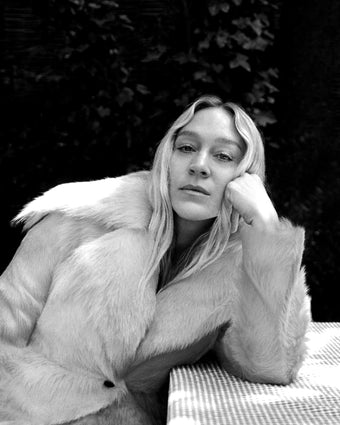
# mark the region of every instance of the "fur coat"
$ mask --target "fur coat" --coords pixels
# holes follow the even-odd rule
[[[133,424],[152,423],[150,418],[132,394],[155,394],[174,365],[195,362],[210,349],[215,350],[222,365],[230,372],[252,381],[286,384],[295,378],[305,354],[305,335],[310,316],[310,308],[301,262],[304,240],[304,231],[283,220],[277,233],[259,239],[246,224],[240,232],[238,245],[226,251],[219,260],[192,276],[156,292],[158,273],[143,286],[138,281],[152,247],[152,241],[147,229],[151,213],[151,206],[148,197],[148,171],[120,177],[90,182],[72,183],[57,186],[28,204],[16,218],[16,222],[24,222],[27,233],[12,261],[0,279],[0,420],[15,424],[59,424],[85,417],[99,417],[101,412],[110,411],[111,423]]]

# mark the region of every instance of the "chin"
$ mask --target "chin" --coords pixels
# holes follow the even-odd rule
[[[211,219],[216,218],[217,214],[218,213],[206,210],[208,209],[196,207],[198,206],[193,207],[185,206],[187,207],[182,207],[178,208],[174,207],[174,211],[177,215],[179,217],[185,220],[190,221],[202,221]]]

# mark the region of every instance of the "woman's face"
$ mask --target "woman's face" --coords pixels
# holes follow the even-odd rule
[[[226,186],[230,181],[237,177],[237,166],[245,153],[245,145],[237,131],[233,121],[232,115],[221,108],[211,107],[197,112],[191,121],[180,130],[176,139],[170,165],[170,196],[173,210],[180,218],[191,221],[199,221],[206,220],[216,217],[221,207]]]

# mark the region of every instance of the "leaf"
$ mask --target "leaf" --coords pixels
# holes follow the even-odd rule
[[[173,60],[179,64],[181,65],[186,64],[190,61],[188,54],[182,52],[173,56]]]
[[[227,32],[223,31],[219,31],[217,35],[216,36],[216,42],[218,46],[218,47],[223,48],[227,45],[228,45],[229,34]]]
[[[97,112],[100,117],[103,118],[107,117],[111,115],[111,109],[106,107],[100,106],[97,108]]]
[[[222,64],[212,64],[212,66],[213,70],[217,73],[221,73],[223,71],[224,67]]]
[[[96,120],[92,122],[91,127],[94,132],[98,132],[101,126],[100,125],[99,121]]]
[[[92,9],[100,9],[101,6],[96,3],[91,2],[91,3],[88,4],[88,7]]]
[[[215,16],[217,15],[219,11],[219,7],[218,4],[211,4],[213,5],[209,5],[208,9],[211,16]]]
[[[109,17],[104,17],[106,18],[98,19],[93,19],[92,22],[96,24],[99,28],[103,28],[107,23],[110,23],[110,25],[113,21],[113,19]]]
[[[199,41],[198,48],[199,51],[207,49],[210,47],[210,41],[208,37],[205,38],[205,39],[200,42]]]
[[[257,37],[256,39],[252,40],[248,40],[243,46],[244,49],[249,50],[265,51],[269,43],[268,42],[268,41],[261,37]]]
[[[144,59],[142,59],[142,62],[146,63],[149,62],[158,61],[163,54],[167,51],[167,47],[164,45],[162,45],[160,44],[150,52],[148,52],[148,53]]]
[[[212,78],[208,75],[206,70],[202,70],[200,71],[196,71],[194,74],[194,79],[197,80],[205,82],[212,82]]]
[[[276,68],[269,68],[267,71],[267,75],[272,76],[270,77],[278,78],[278,69]]]
[[[204,70],[200,71],[196,71],[194,74],[194,79],[197,80],[201,80],[205,78],[207,74],[208,73]]]
[[[229,3],[224,2],[224,4],[223,2],[220,6],[220,10],[225,13],[229,13],[228,12],[230,8],[230,7]]]
[[[136,89],[138,92],[144,95],[150,94],[150,92],[148,88],[144,85],[141,84],[137,84]]]
[[[121,106],[132,101],[134,96],[134,92],[129,88],[128,87],[124,87],[122,91],[119,94],[116,99],[119,105]]]
[[[74,5],[81,6],[84,4],[84,0],[71,0],[70,2],[74,4]]]
[[[278,88],[268,81],[264,81],[263,84],[268,88],[270,93],[278,92],[279,91]]]
[[[41,74],[36,77],[38,82],[39,81],[43,78],[45,79],[45,81],[46,81],[54,83],[58,83],[63,80],[64,77],[62,75],[52,74],[48,75],[44,78],[44,76],[45,75]]]
[[[251,41],[245,34],[245,33],[241,31],[237,31],[229,37],[236,41],[238,45],[244,47],[242,48],[246,48],[247,45],[252,42]]]
[[[109,6],[111,8],[118,8],[119,6],[117,2],[110,0],[106,0],[102,1],[102,4],[106,6]]]
[[[211,16],[216,16],[219,12],[228,13],[230,7],[229,3],[225,2],[221,3],[222,4],[216,3],[210,4],[208,8]]]
[[[239,67],[243,68],[244,69],[249,72],[252,70],[248,61],[248,57],[242,54],[238,53],[237,53],[236,57],[232,60],[229,63],[230,68],[233,69]]]
[[[90,47],[89,44],[85,43],[87,44],[82,44],[78,47],[75,50],[80,53],[84,52],[85,51]]]
[[[120,20],[128,24],[131,24],[132,23],[130,19],[127,15],[123,14],[125,15],[119,15]]]
[[[263,26],[263,25],[260,19],[257,18],[256,20],[250,21],[250,25],[253,30],[256,34],[258,36],[260,36],[262,32]]]
[[[257,98],[256,97],[252,92],[249,92],[245,94],[245,98],[248,104],[253,105],[257,102]]]
[[[262,112],[255,116],[255,120],[258,125],[262,127],[264,127],[268,125],[273,124],[277,122],[277,120],[273,113],[269,111],[267,112],[262,111]]]

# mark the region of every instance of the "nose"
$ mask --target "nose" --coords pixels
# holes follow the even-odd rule
[[[208,163],[208,159],[206,155],[202,153],[202,154],[195,156],[191,162],[189,168],[189,174],[192,175],[197,175],[205,178],[209,176],[210,174],[210,169]]]

